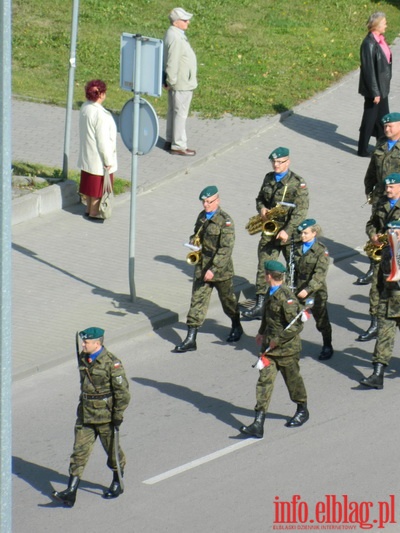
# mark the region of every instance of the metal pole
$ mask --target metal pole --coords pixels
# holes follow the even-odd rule
[[[11,532],[12,509],[11,458],[12,449],[11,400],[12,363],[11,352],[11,207],[12,203],[11,190],[11,167],[12,163],[11,148],[11,17],[12,8],[10,0],[2,0],[1,8],[0,51],[1,68],[0,73],[0,165],[2,176],[0,183],[0,325],[0,467],[1,476],[0,485],[0,532]]]
[[[135,303],[136,297],[136,293],[134,276],[135,268],[135,248],[136,218],[136,204],[137,186],[138,156],[139,128],[140,96],[140,92],[141,50],[141,44],[142,40],[140,35],[136,35],[135,66],[134,81],[133,122],[133,140],[132,153],[131,176],[131,199],[130,222],[129,258],[129,278],[131,301]]]
[[[79,0],[73,0],[73,6],[71,36],[70,54],[69,65],[68,87],[66,113],[64,141],[63,166],[63,178],[67,180],[68,174],[68,169],[70,145],[71,117],[72,113],[74,89],[74,84],[76,61],[76,47],[78,26],[79,8]]]

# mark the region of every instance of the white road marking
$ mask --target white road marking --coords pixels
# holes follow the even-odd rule
[[[239,442],[226,448],[220,450],[175,468],[164,473],[153,477],[142,482],[145,484],[152,485],[165,480],[179,474],[202,465],[209,462],[242,448],[260,441],[262,439],[254,438],[246,438],[248,439]]]

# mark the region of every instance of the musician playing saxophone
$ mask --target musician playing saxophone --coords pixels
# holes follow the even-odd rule
[[[233,280],[234,272],[232,254],[235,238],[234,224],[232,218],[220,208],[220,199],[217,186],[208,186],[200,194],[199,198],[203,205],[203,209],[198,216],[191,242],[197,236],[201,249],[201,257],[194,267],[194,271],[191,301],[186,323],[188,328],[187,336],[181,343],[174,348],[173,353],[181,353],[197,350],[196,340],[198,328],[203,324],[208,308],[212,291],[215,286],[224,312],[232,320],[232,326],[226,342],[238,342],[243,334],[240,318],[238,303],[233,287]]]
[[[379,265],[377,284],[379,295],[379,302],[377,310],[378,329],[377,338],[372,358],[373,372],[369,377],[363,378],[359,381],[363,386],[375,389],[383,389],[384,383],[384,372],[390,361],[393,354],[396,332],[400,327],[400,277],[400,270],[399,266],[400,258],[400,220],[393,220],[387,224],[388,232],[393,233],[389,239],[390,245],[383,248],[382,258]]]
[[[293,261],[294,263],[294,273],[295,287],[294,291],[301,304],[309,297],[314,298],[314,305],[310,310],[315,320],[317,330],[322,334],[323,346],[319,356],[319,360],[326,360],[331,358],[334,352],[332,345],[332,329],[327,309],[328,295],[326,279],[329,266],[329,254],[328,250],[324,244],[317,239],[321,232],[321,228],[315,219],[309,219],[303,220],[298,227],[298,231],[301,236],[301,242],[295,246]]]
[[[289,148],[278,147],[268,156],[274,170],[266,174],[256,200],[256,209],[264,221],[269,211],[281,202],[291,204],[275,221],[278,226],[277,234],[269,235],[262,232],[258,247],[258,265],[256,277],[256,301],[254,307],[241,313],[247,320],[261,319],[263,306],[267,287],[264,271],[264,262],[271,260],[278,260],[281,250],[287,263],[289,259],[292,234],[298,240],[297,226],[306,218],[309,205],[308,189],[304,179],[290,170]]]
[[[400,173],[391,173],[384,179],[385,189],[385,195],[379,199],[369,220],[366,225],[366,232],[372,245],[378,247],[381,245],[380,238],[386,232],[389,222],[400,219]],[[355,340],[362,341],[367,341],[376,338],[378,330],[377,312],[379,301],[379,295],[377,285],[379,262],[374,262],[373,271],[369,295],[369,313],[371,318],[370,327]]]

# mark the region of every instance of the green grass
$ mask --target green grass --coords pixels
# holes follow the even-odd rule
[[[216,118],[228,113],[239,117],[254,118],[284,111],[326,88],[359,65],[359,46],[366,33],[365,23],[369,15],[377,10],[386,12],[388,23],[386,37],[389,43],[398,35],[396,29],[400,28],[400,0],[375,1],[355,0],[188,0],[181,6],[195,14],[188,31],[188,37],[197,55],[199,66],[199,85],[192,103],[192,110],[201,116]],[[108,85],[107,107],[119,111],[132,94],[119,88],[120,64],[119,56],[120,37],[123,32],[136,33],[155,38],[162,38],[168,26],[167,13],[176,5],[167,0],[138,0],[134,2],[109,0],[80,0],[80,10],[75,77],[74,104],[77,108],[84,99],[84,84],[90,79],[101,77]],[[16,96],[65,106],[68,80],[72,0],[13,0],[13,92]],[[162,117],[166,115],[166,93],[159,98],[146,97]]]
[[[20,161],[16,161],[12,163],[13,173],[14,176],[19,176],[38,177],[48,179],[48,183],[34,183],[27,188],[32,189],[40,189],[50,185],[55,181],[63,179],[63,173],[61,169],[38,164],[27,163]],[[130,190],[130,182],[126,180],[117,177],[114,178],[113,191],[116,196]],[[80,173],[75,171],[69,171],[68,175],[68,179],[72,180],[79,183],[80,179]]]

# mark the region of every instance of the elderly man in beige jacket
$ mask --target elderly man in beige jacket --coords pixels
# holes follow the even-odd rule
[[[164,86],[168,91],[168,107],[165,149],[174,155],[193,156],[197,153],[187,147],[186,122],[189,112],[193,91],[197,86],[197,63],[196,56],[187,39],[185,32],[193,15],[179,7],[173,9],[169,15],[171,24],[164,37],[164,56],[163,60],[164,80]]]

